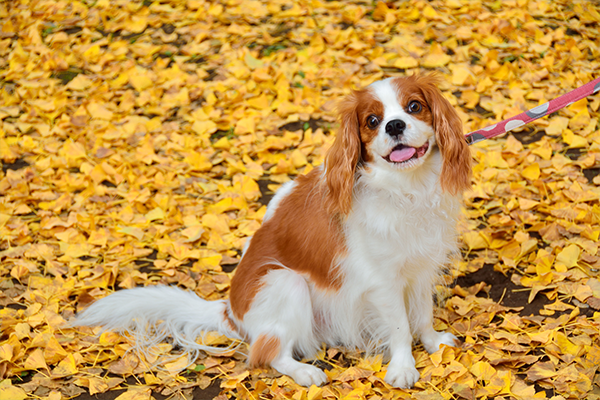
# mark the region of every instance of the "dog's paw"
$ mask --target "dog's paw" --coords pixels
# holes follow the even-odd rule
[[[327,382],[328,378],[326,374],[320,369],[314,366],[306,364],[302,364],[289,374],[294,380],[298,384],[302,386],[309,387],[314,384],[315,385],[320,386]]]
[[[419,379],[420,375],[416,368],[413,366],[405,367],[407,366],[399,366],[390,364],[388,367],[387,372],[384,379],[387,383],[395,387],[405,389],[412,388]]]
[[[431,335],[431,337],[421,337],[421,341],[427,351],[431,354],[439,350],[440,346],[443,344],[452,347],[459,347],[460,341],[454,335],[448,332],[435,332],[435,335]]]

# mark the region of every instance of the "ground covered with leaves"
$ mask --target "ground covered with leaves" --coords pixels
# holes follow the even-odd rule
[[[335,104],[344,94],[382,78],[436,70],[445,78],[441,88],[463,118],[465,133],[529,109],[593,79],[600,69],[600,4],[596,1],[442,1],[356,2],[313,0],[230,1],[180,0],[15,0],[0,2],[0,162],[0,400],[90,398],[130,400],[174,398],[317,399],[357,399],[600,398],[600,255],[597,250],[600,233],[600,129],[598,122],[600,95],[583,100],[506,138],[485,141],[474,146],[474,189],[466,194],[461,230],[464,250],[441,287],[436,329],[453,331],[463,342],[459,348],[444,348],[430,357],[419,344],[413,351],[422,377],[413,390],[396,390],[382,381],[387,369],[381,358],[337,348],[323,349],[315,363],[325,369],[331,381],[323,387],[304,388],[270,369],[246,369],[243,355],[202,355],[193,361],[176,353],[167,342],[156,350],[156,359],[137,359],[125,337],[92,329],[70,329],[64,324],[78,311],[115,290],[150,284],[176,284],[209,299],[225,298],[244,242],[259,226],[269,198],[280,184],[319,165],[336,132]],[[214,345],[228,344],[227,338],[210,337]]]

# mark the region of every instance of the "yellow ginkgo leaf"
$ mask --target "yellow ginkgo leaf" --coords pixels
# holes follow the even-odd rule
[[[0,382],[0,400],[23,400],[28,397],[26,392],[22,388],[12,385],[11,379],[6,379]]]
[[[566,247],[560,252],[558,254],[556,258],[556,262],[561,264],[569,268],[570,268],[576,265],[579,259],[580,253],[581,253],[580,248],[576,245],[573,244]]]

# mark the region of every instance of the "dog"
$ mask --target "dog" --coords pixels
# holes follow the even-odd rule
[[[189,351],[220,350],[195,341],[205,332],[212,331],[250,343],[248,362],[250,366],[270,366],[304,386],[321,385],[327,382],[327,375],[318,367],[298,361],[298,357],[313,357],[323,344],[385,352],[391,357],[384,380],[393,387],[410,388],[420,379],[412,352],[413,338],[418,338],[429,353],[437,351],[441,345],[455,346],[457,339],[453,334],[434,331],[432,295],[436,281],[458,247],[456,226],[463,191],[470,187],[471,156],[463,134],[459,116],[437,87],[439,82],[434,75],[417,75],[381,80],[352,93],[343,100],[339,108],[341,127],[323,165],[281,186],[267,208],[261,228],[247,242],[231,283],[229,300],[206,301],[191,293],[174,287],[156,286],[119,291],[94,303],[78,317],[75,325],[100,326],[110,330],[132,332],[142,338],[151,326],[153,344],[170,336],[173,343]]]

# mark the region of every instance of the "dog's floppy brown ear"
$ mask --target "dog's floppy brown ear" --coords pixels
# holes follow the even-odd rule
[[[361,147],[359,125],[357,110],[357,106],[358,102],[357,93],[353,92],[341,102],[338,108],[339,112],[339,118],[341,126],[336,138],[325,158],[325,175],[328,187],[327,202],[327,211],[331,214],[340,214],[344,216],[349,214],[352,204],[352,197],[356,168],[360,158]]]
[[[443,96],[437,86],[438,79],[433,75],[419,77],[419,82],[432,112],[434,129],[436,136],[436,140],[441,152],[443,160],[440,181],[442,189],[452,194],[457,194],[471,187],[471,154],[463,134],[462,123],[459,116],[447,99]]]

